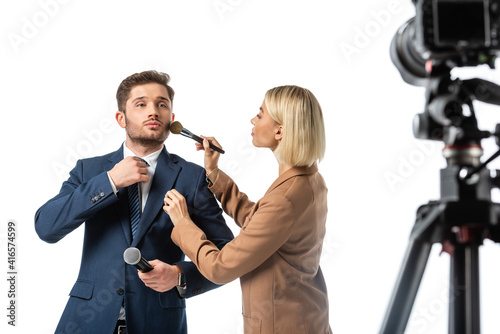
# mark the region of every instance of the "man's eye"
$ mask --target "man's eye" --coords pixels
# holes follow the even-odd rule
[[[168,106],[164,103],[160,103],[159,106],[163,108],[168,108]]]
[[[135,106],[140,107],[142,107],[146,105],[143,103],[139,103]]]
[[[260,114],[258,114],[255,116],[259,119],[261,119],[261,118]]]

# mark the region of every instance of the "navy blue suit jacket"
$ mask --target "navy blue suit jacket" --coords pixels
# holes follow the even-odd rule
[[[55,333],[113,333],[121,306],[125,307],[128,333],[187,333],[185,300],[180,298],[174,289],[163,293],[159,293],[145,286],[139,278],[135,267],[125,264],[123,257],[124,250],[131,246],[139,248],[146,260],[158,259],[166,263],[179,265],[185,274],[187,285],[186,298],[218,287],[202,276],[193,263],[184,261],[184,254],[171,240],[172,223],[168,215],[162,210],[164,197],[167,191],[174,188],[185,196],[192,219],[219,248],[232,239],[233,235],[222,218],[222,211],[207,186],[204,169],[177,156],[168,153],[165,147],[159,156],[148,199],[143,212],[136,238],[131,239],[128,204],[126,188],[119,188],[117,197],[113,192],[106,172],[123,159],[123,147],[115,152],[104,156],[79,160],[60,190],[59,194],[42,206],[35,214],[35,229],[41,239],[50,243],[56,242],[84,223],[85,227],[82,260],[78,278],[70,293],[70,297]]]

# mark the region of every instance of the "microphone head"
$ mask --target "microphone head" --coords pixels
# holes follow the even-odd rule
[[[127,264],[134,265],[138,264],[140,261],[142,256],[140,250],[134,247],[129,247],[131,248],[128,248],[124,251],[123,256],[124,260]]]
[[[180,134],[183,128],[182,124],[180,122],[176,121],[175,121],[171,123],[170,127],[170,131],[175,134]]]

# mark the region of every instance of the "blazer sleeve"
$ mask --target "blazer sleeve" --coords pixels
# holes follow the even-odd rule
[[[268,195],[260,201],[259,209],[253,214],[251,220],[247,222],[236,237],[223,248],[220,251],[190,219],[183,219],[173,228],[172,239],[196,265],[202,274],[214,283],[223,284],[242,276],[258,267],[280,248],[289,238],[292,232],[294,223],[294,206],[286,197]]]
[[[35,215],[35,229],[39,237],[43,240],[50,243],[55,243],[72,231],[78,227],[85,221],[91,218],[99,211],[103,208],[119,200],[113,191],[106,172],[102,172],[91,178],[87,181],[83,181],[83,161],[79,160],[74,169],[70,172],[70,176],[68,180],[64,182],[58,194],[38,209]]]
[[[255,205],[255,203],[249,200],[246,194],[240,192],[238,187],[232,179],[225,173],[221,170],[219,170],[217,178],[213,184],[209,189],[213,192],[220,203],[225,213],[232,218],[238,226],[242,227],[247,216],[248,216]]]

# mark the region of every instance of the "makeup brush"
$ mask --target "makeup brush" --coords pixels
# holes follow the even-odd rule
[[[198,136],[195,135],[191,132],[185,128],[184,129],[182,125],[179,121],[175,121],[171,123],[170,127],[170,131],[175,134],[180,134],[184,136],[192,139],[198,142],[199,143],[203,144],[203,139]],[[216,151],[223,154],[225,153],[225,151],[218,147],[210,143],[210,148],[211,148]]]

